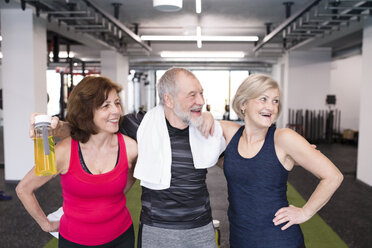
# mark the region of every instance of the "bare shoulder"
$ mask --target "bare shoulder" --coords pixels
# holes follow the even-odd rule
[[[281,129],[277,129],[274,136],[275,146],[278,151],[282,151],[283,154],[291,156],[295,161],[299,163],[307,156],[314,156],[320,152],[313,148],[307,140],[299,134],[293,130],[286,128]]]
[[[223,120],[221,121],[219,121],[223,130],[223,134],[227,142],[228,144],[234,135],[242,125],[236,122],[231,121],[227,121]]]
[[[342,174],[338,170],[332,162],[318,150],[313,147],[305,138],[298,134],[294,131],[290,129],[284,128],[286,129],[279,129],[275,133],[275,146],[277,149],[277,142],[279,145],[280,149],[278,149],[283,155],[288,157],[292,160],[295,161],[294,164],[299,165],[313,174],[319,178],[325,178],[340,175],[338,177],[342,179]]]
[[[136,149],[137,145],[137,142],[135,140],[128,136],[122,134],[122,135],[124,139],[124,143],[125,141],[126,146],[135,146]]]
[[[221,124],[222,128],[235,128],[237,129],[241,127],[242,126],[238,123],[233,121],[222,120],[218,122]]]
[[[124,135],[122,135],[124,139],[126,150],[129,162],[136,160],[138,153],[137,146],[137,142],[135,140],[128,136]]]
[[[275,142],[276,144],[283,145],[290,144],[296,141],[305,141],[305,139],[303,137],[293,130],[288,128],[277,128],[274,135]]]

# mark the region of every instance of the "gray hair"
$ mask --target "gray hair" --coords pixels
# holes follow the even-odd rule
[[[186,76],[190,76],[196,78],[196,76],[190,71],[186,69],[182,68],[173,67],[173,68],[167,70],[159,80],[157,87],[160,105],[164,105],[164,94],[169,94],[173,96],[175,96],[177,92],[177,84],[176,84],[178,77],[179,74],[182,73]]]
[[[280,89],[278,84],[275,80],[268,76],[263,74],[252,74],[245,79],[238,88],[234,97],[232,105],[233,109],[240,118],[244,120],[244,114],[241,113],[241,108],[243,104],[250,100],[258,97],[266,91],[270,89],[278,89],[280,94]],[[279,99],[278,116],[281,110],[281,102]]]

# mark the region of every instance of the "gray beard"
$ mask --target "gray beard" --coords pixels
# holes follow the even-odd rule
[[[199,117],[195,120],[191,118],[190,112],[183,112],[180,108],[180,104],[179,106],[178,102],[175,102],[174,112],[178,118],[179,117],[185,124],[193,126],[198,127],[202,124],[203,119],[202,116]]]

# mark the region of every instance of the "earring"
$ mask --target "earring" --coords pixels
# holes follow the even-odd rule
[[[241,114],[244,115],[245,115],[245,110],[243,109],[241,109]]]

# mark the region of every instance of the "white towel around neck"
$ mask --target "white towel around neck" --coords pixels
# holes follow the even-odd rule
[[[159,105],[146,113],[137,131],[138,157],[134,172],[134,176],[141,181],[141,185],[148,188],[156,190],[162,190],[170,187],[171,177],[171,167],[172,161],[170,140],[163,107]],[[224,151],[226,144],[220,125],[216,120],[214,124],[215,128],[214,135],[206,138],[200,133],[196,127],[189,125],[189,135],[190,145],[195,169],[204,169],[213,166],[217,163],[220,154]]]

